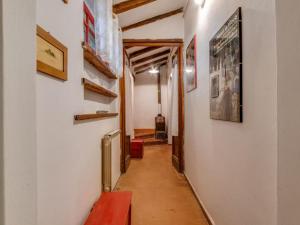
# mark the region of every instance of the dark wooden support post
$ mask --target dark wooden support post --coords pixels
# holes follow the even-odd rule
[[[125,55],[126,57],[125,50],[124,48],[123,50],[123,77],[119,80],[120,96],[120,112],[121,112],[120,116],[120,120],[121,138],[120,142],[121,146],[121,173],[125,173],[127,168],[126,167],[126,153],[125,149],[126,145],[126,111],[125,105],[126,101],[125,94],[125,78],[126,74],[125,72],[126,64]]]

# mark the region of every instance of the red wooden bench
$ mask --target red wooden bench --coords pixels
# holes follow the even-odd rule
[[[131,206],[132,192],[109,192],[107,193],[103,193],[98,201],[95,203],[93,208],[84,225],[131,225]]]

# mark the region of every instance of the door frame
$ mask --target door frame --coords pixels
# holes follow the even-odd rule
[[[121,100],[120,109],[120,119],[121,141],[121,163],[122,173],[126,173],[126,157],[125,152],[126,128],[126,104],[125,93],[126,95],[125,78],[126,74],[125,71],[125,65],[126,57],[129,58],[126,52],[126,48],[131,47],[135,47],[139,46],[148,47],[158,46],[165,47],[177,47],[178,61],[178,131],[179,129],[178,138],[178,144],[179,158],[176,160],[172,159],[173,165],[180,173],[184,173],[184,88],[183,65],[183,43],[184,43],[182,39],[123,39],[123,76],[120,80],[120,102]]]

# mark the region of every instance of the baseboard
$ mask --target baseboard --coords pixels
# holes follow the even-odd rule
[[[209,224],[210,225],[216,225],[211,216],[205,207],[202,201],[201,201],[199,197],[195,191],[195,190],[188,177],[184,174],[185,177],[193,193],[193,194],[195,197],[203,212]]]

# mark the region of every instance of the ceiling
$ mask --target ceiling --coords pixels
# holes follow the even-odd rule
[[[119,14],[118,13],[120,27],[123,27],[137,23],[141,21],[167,13],[182,8],[186,7],[188,0],[155,0],[151,2],[124,12]],[[149,68],[149,67],[161,65],[166,62],[166,58],[170,55],[172,48],[162,47],[151,49],[151,51],[143,51],[150,47],[132,47],[126,49],[128,55],[132,66],[131,68],[135,74],[139,72]],[[123,2],[128,2],[128,0],[114,0],[113,3],[116,4]],[[131,2],[138,2],[135,0],[131,0]]]
[[[187,0],[157,0],[155,1],[145,5],[128,11],[123,13],[119,14],[119,22],[121,27],[122,27],[150,18],[170,11],[175,10],[181,7],[185,7],[187,2]],[[116,4],[122,2],[126,2],[123,0],[114,0],[113,3]]]

